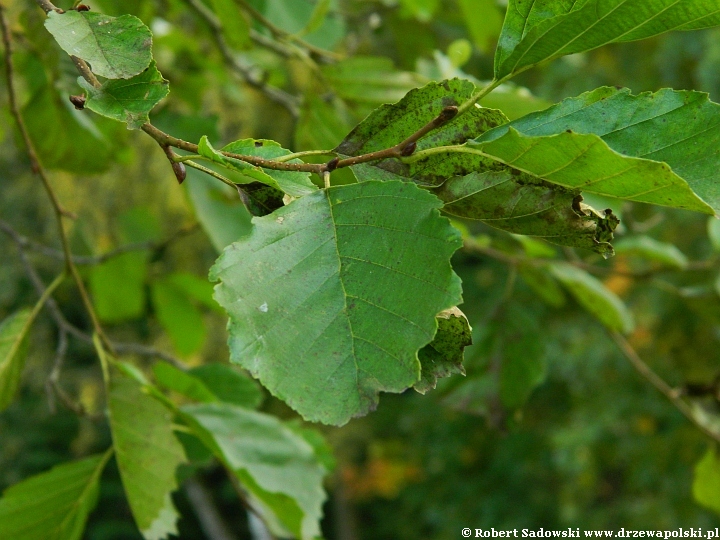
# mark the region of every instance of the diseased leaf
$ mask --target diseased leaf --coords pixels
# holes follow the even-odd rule
[[[202,156],[228,168],[235,170],[252,179],[277,189],[293,197],[300,197],[313,192],[318,189],[310,179],[310,173],[264,169],[236,159],[228,158],[213,148],[205,135],[200,141],[198,152]],[[254,156],[270,159],[274,159],[292,153],[273,141],[265,140],[244,139],[228,144],[221,150],[230,153]],[[289,161],[289,163],[302,163],[299,159]]]
[[[484,221],[488,225],[514,233],[542,238],[552,243],[593,250],[607,257],[613,254],[613,248],[609,243],[619,222],[612,212],[600,214],[588,206],[581,203],[582,198],[577,190],[571,190],[549,184],[528,174],[507,168],[503,171],[471,173],[465,176],[453,177],[433,191],[445,204],[443,210],[451,215]]]
[[[0,411],[4,410],[11,404],[15,397],[20,384],[27,351],[27,336],[32,320],[32,309],[23,309],[12,314],[0,323]]]
[[[659,263],[665,266],[681,269],[687,268],[688,258],[673,244],[661,242],[644,235],[637,235],[621,239],[615,245],[616,253],[636,256],[646,260]]]
[[[493,131],[467,143],[467,148],[476,150],[494,158],[512,167],[541,178],[545,181],[568,188],[628,200],[697,211],[712,214],[713,210],[691,190],[686,181],[673,172],[666,163],[626,156],[614,151],[598,135],[582,134],[568,131],[548,136],[526,136],[511,126],[501,135]]]
[[[113,442],[122,481],[136,524],[146,540],[158,540],[166,538],[168,534],[177,534],[176,523],[178,515],[169,494],[178,488],[175,476],[176,468],[186,460],[182,447],[173,434],[172,423],[172,413],[158,401],[143,391],[141,383],[113,367],[106,382],[108,395],[108,410]]]
[[[0,530],[5,538],[15,540],[79,540],[83,535],[88,516],[96,506],[98,500],[100,476],[112,453],[110,449],[104,454],[91,456],[81,460],[61,464],[48,471],[26,479],[8,488],[0,500]]]
[[[552,275],[560,281],[583,307],[609,329],[619,331],[626,334],[631,332],[634,326],[632,315],[622,301],[614,293],[609,290],[598,280],[585,271],[567,263],[554,263],[549,266]]]
[[[413,386],[416,391],[423,394],[436,387],[437,379],[449,376],[453,374],[460,374],[465,375],[465,371],[462,365],[465,347],[472,344],[471,328],[465,315],[456,307],[441,312],[437,315],[438,329],[433,341],[421,349],[417,354],[421,364],[421,379]]]
[[[322,505],[326,497],[321,483],[327,471],[317,458],[313,446],[274,417],[228,404],[204,404],[183,407],[181,411],[184,418],[194,432],[235,475],[251,497],[251,505],[264,516],[276,535],[311,540],[320,536],[319,520],[322,516]]]
[[[715,448],[711,447],[700,461],[695,465],[693,485],[692,489],[694,498],[698,503],[720,514],[720,456],[717,455]]]
[[[546,1],[510,0],[495,58],[495,78],[500,79],[548,59],[589,50],[609,43],[639,40],[673,30],[690,30],[720,25],[720,11],[715,0],[570,0]]]
[[[269,216],[254,218],[252,234],[227,248],[212,268],[209,278],[220,281],[214,297],[230,313],[229,340],[232,361],[244,366],[273,393],[310,420],[339,425],[374,408],[380,391],[400,392],[416,383],[421,376],[416,351],[431,341],[437,329],[435,314],[460,302],[460,284],[449,264],[450,255],[460,246],[460,235],[438,212],[440,200],[412,184],[400,182],[368,182],[332,188],[298,199]]]
[[[527,136],[547,136],[559,134],[569,130],[581,134],[594,134],[602,138],[609,147],[623,155],[667,163],[676,175],[685,180],[691,189],[717,212],[720,211],[720,105],[710,101],[706,93],[663,89],[655,93],[631,94],[629,89],[617,89],[613,87],[603,87],[561,102],[544,111],[532,114],[495,129],[483,135],[482,140],[493,140],[505,134],[510,127]]]
[[[126,122],[128,129],[138,129],[149,120],[148,114],[158,102],[168,95],[169,91],[168,81],[164,79],[153,61],[147,69],[139,74],[129,79],[111,80],[107,81],[99,88],[95,88],[82,78],[78,78],[78,82],[87,91],[88,95],[85,107],[99,114],[122,122]]]
[[[131,15],[123,15],[117,18],[89,11],[74,11],[70,10],[61,14],[53,11],[48,12],[45,26],[65,52],[88,62],[95,74],[111,79],[127,79],[139,74],[149,66],[152,59],[152,34],[139,18]]]

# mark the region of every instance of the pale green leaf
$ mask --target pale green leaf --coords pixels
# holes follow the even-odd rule
[[[110,259],[99,265],[92,268],[89,282],[94,304],[98,315],[105,322],[116,323],[135,318],[143,314],[145,307],[145,282],[147,271],[147,253],[137,251],[124,253]]]
[[[403,13],[408,16],[411,16],[422,22],[426,23],[430,21],[439,7],[440,7],[440,0],[400,0],[400,4],[403,9]]]
[[[310,17],[304,28],[297,33],[297,35],[302,36],[316,32],[323,24],[331,6],[332,0],[317,0]]]
[[[673,244],[658,241],[645,235],[637,235],[621,239],[615,245],[616,253],[634,256],[653,262],[659,263],[665,266],[681,269],[687,268],[688,258]]]
[[[501,110],[510,120],[515,120],[531,113],[546,109],[552,105],[552,103],[541,98],[535,96],[526,88],[509,83],[505,83],[483,98],[478,102],[483,106],[488,108]]]
[[[222,24],[222,33],[229,45],[237,49],[242,49],[246,47],[250,44],[250,26],[243,12],[234,0],[211,0],[212,7]]]
[[[158,102],[168,95],[169,91],[168,81],[164,79],[153,61],[147,69],[139,74],[129,79],[109,80],[104,83],[97,89],[82,78],[78,79],[79,84],[87,91],[87,98],[85,107],[99,114],[122,122],[126,122],[128,129],[138,129],[145,123],[149,121],[148,115]]]
[[[214,162],[239,172],[251,179],[280,190],[293,197],[299,197],[313,192],[318,189],[310,179],[310,173],[264,169],[234,158],[229,158],[213,148],[206,136],[202,136],[198,146],[198,153],[204,157]],[[284,149],[275,141],[246,139],[233,142],[225,146],[222,151],[232,153],[260,157],[267,159],[274,159],[291,153]],[[289,161],[289,163],[303,163],[298,159]]]
[[[104,454],[92,456],[79,461],[64,463],[38,475],[28,478],[6,490],[0,500],[0,530],[4,538],[15,540],[80,540],[83,534],[88,516],[96,506],[98,498],[100,476],[113,451],[109,451]]]
[[[326,497],[322,484],[327,469],[318,461],[312,445],[274,417],[228,404],[204,404],[182,407],[181,412],[193,431],[238,478],[251,497],[252,504],[266,519],[273,528],[276,535],[310,540],[320,536],[319,520],[322,516],[322,505]]]
[[[540,62],[561,56],[590,50],[609,43],[639,40],[673,30],[690,30],[720,25],[720,9],[714,0],[572,0],[543,1],[510,0],[495,58],[495,77],[499,79],[528,68]]]
[[[619,331],[626,334],[631,332],[634,326],[632,315],[619,297],[604,286],[599,280],[580,268],[567,263],[554,263],[549,265],[549,269],[554,277],[559,280],[583,307],[609,329]]]
[[[51,10],[44,25],[65,52],[89,62],[93,73],[111,79],[127,79],[139,74],[148,67],[152,59],[152,35],[148,27],[137,17],[130,15],[123,15],[117,18],[93,12],[67,11],[61,14]]]
[[[495,0],[460,0],[458,2],[462,15],[463,20],[476,47],[484,53],[490,52],[493,40],[498,37],[502,26],[502,17]]]
[[[263,12],[268,19],[278,27],[290,33],[301,32],[310,22],[315,12],[316,1],[278,0],[265,0],[261,3],[264,7]],[[317,47],[332,50],[345,35],[346,30],[344,18],[331,11],[323,19],[320,26],[314,31],[304,36],[303,40]],[[330,0],[330,9],[338,10],[338,0]]]
[[[27,336],[32,320],[32,309],[23,309],[9,316],[0,323],[0,411],[6,409],[13,401],[19,387],[27,351]]]
[[[438,329],[433,341],[421,349],[417,354],[421,364],[421,380],[414,385],[414,389],[422,394],[435,388],[439,378],[448,377],[453,374],[466,374],[462,364],[465,347],[472,344],[471,328],[465,315],[456,307],[441,312],[437,315]]]
[[[408,182],[367,182],[331,188],[296,200],[271,215],[253,219],[253,233],[227,248],[211,270],[211,280],[220,280],[214,297],[231,315],[229,324],[231,359],[249,370],[265,387],[310,420],[341,425],[354,416],[365,414],[376,405],[379,391],[401,392],[420,379],[420,366],[416,352],[433,339],[437,326],[434,315],[460,302],[460,284],[449,264],[450,255],[460,246],[460,235],[438,212],[440,200]]]
[[[452,42],[448,47],[447,55],[453,66],[457,68],[461,67],[468,62],[472,54],[472,46],[468,40],[464,39],[459,39]]]
[[[713,217],[708,219],[707,228],[708,236],[714,252],[720,252],[720,219]]]
[[[177,534],[176,526],[177,514],[169,494],[178,488],[175,476],[176,468],[186,460],[182,447],[173,434],[172,425],[172,413],[158,401],[143,391],[143,386],[139,381],[113,369],[107,382],[109,420],[120,474],[127,498],[138,528],[146,540],[161,540],[171,534]]]
[[[715,449],[711,447],[700,461],[695,465],[693,485],[692,489],[695,500],[702,505],[713,510],[720,514],[720,458]]]
[[[162,279],[151,283],[151,295],[154,311],[159,321],[169,336],[176,350],[183,355],[188,355],[198,351],[204,343],[206,331],[203,319],[201,314],[184,291],[176,286],[168,279]]]
[[[655,92],[632,95],[628,89],[617,89],[613,87],[602,87],[576,97],[567,99],[544,111],[532,114],[495,129],[483,135],[482,140],[493,140],[505,135],[511,126],[525,136],[539,137],[561,134],[569,130],[575,133],[597,135],[612,149],[623,155],[666,163],[676,175],[683,179],[696,194],[712,207],[716,213],[720,211],[720,105],[710,101],[706,93],[665,89]],[[656,189],[661,184],[647,183],[646,187]],[[575,163],[573,169],[581,164],[585,167],[591,164]],[[655,192],[664,192],[668,187]],[[573,136],[566,134],[566,139]]]
[[[213,285],[206,279],[187,272],[174,272],[167,276],[167,281],[173,286],[184,293],[190,298],[208,308],[217,310],[220,308],[212,297],[213,291]]]

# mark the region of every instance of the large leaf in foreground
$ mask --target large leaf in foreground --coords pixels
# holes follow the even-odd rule
[[[148,114],[158,102],[168,95],[169,91],[168,81],[164,79],[153,61],[147,69],[139,74],[129,79],[111,80],[107,81],[97,89],[82,78],[77,79],[79,83],[86,91],[88,95],[85,107],[99,114],[122,122],[126,122],[128,129],[138,129],[143,124],[149,121]]]
[[[137,17],[130,15],[123,15],[118,18],[92,12],[67,11],[61,14],[51,10],[44,25],[65,52],[89,62],[92,70],[95,74],[111,79],[126,79],[137,75],[148,67],[152,59],[152,34],[149,28]]]
[[[496,52],[495,65],[495,77],[499,79],[548,59],[589,50],[609,43],[638,40],[673,30],[690,30],[720,25],[720,10],[716,1],[712,0],[570,0],[544,1],[510,0],[506,18]]]
[[[143,391],[142,386],[138,381],[116,370],[112,370],[108,383],[108,409],[114,447],[116,451],[118,466],[127,498],[137,525],[146,540],[158,540],[177,533],[175,524],[178,516],[169,494],[177,488],[175,473],[177,466],[185,461],[184,450],[172,432],[172,414],[158,401]]]
[[[312,446],[301,436],[272,416],[228,404],[203,404],[183,407],[181,413],[193,431],[238,478],[250,495],[251,503],[271,527],[274,533],[284,538],[289,536],[309,540],[320,536],[319,521],[322,516],[322,505],[326,497],[321,483],[327,471],[319,461]]]
[[[575,133],[568,131],[555,135],[531,137],[522,134],[512,127],[496,139],[494,133],[488,133],[473,141],[469,141],[464,149],[475,150],[499,160],[505,164],[563,187],[628,200],[697,211],[712,214],[714,210],[695,194],[684,180],[674,173],[666,163],[622,155],[611,148],[597,135]]]
[[[89,513],[96,507],[98,497],[100,475],[113,452],[109,451],[104,454],[92,456],[79,461],[61,464],[48,471],[29,478],[7,489],[0,500],[0,530],[4,538],[15,540],[79,540],[82,536]]]
[[[567,99],[544,111],[532,114],[495,129],[483,135],[483,140],[493,140],[503,135],[512,127],[526,136],[550,136],[570,130],[577,133],[598,135],[612,149],[624,155],[667,163],[677,175],[684,179],[693,191],[712,207],[716,213],[720,212],[720,105],[710,101],[707,94],[693,91],[677,91],[669,89],[632,95],[629,89],[617,89],[613,87],[604,87]]]
[[[440,200],[409,182],[368,182],[331,188],[299,199],[268,216],[253,219],[254,228],[250,235],[228,247],[210,271],[210,280],[221,280],[214,297],[230,314],[229,324],[231,359],[246,368],[272,392],[310,420],[339,425],[374,408],[380,391],[401,392],[420,379],[420,366],[416,352],[433,339],[437,326],[434,315],[460,302],[460,281],[450,268],[449,257],[461,245],[459,233],[438,212]]]
[[[31,309],[23,309],[9,316],[0,323],[0,412],[8,407],[16,395],[20,382],[27,349],[27,335],[33,316]]]

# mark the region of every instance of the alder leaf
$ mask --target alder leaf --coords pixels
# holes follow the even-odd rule
[[[436,387],[437,379],[449,376],[453,374],[466,374],[462,364],[465,347],[472,345],[472,331],[466,316],[456,307],[441,312],[437,315],[438,329],[433,341],[421,349],[417,354],[421,364],[421,379],[413,386],[416,391],[423,394]]]
[[[490,132],[467,144],[467,149],[473,149],[499,160],[507,165],[566,188],[633,201],[685,209],[713,214],[713,209],[695,194],[684,180],[674,173],[666,163],[626,156],[613,150],[599,136],[592,134],[580,134],[569,131],[547,136],[526,136],[510,126],[502,135]]]
[[[114,447],[116,451],[119,471],[128,501],[137,525],[146,540],[158,540],[166,538],[168,534],[177,534],[176,523],[178,516],[169,494],[178,488],[175,473],[177,467],[186,460],[182,446],[173,434],[171,412],[157,400],[144,392],[141,382],[112,367],[106,381],[108,396],[108,411]],[[109,360],[103,362],[106,367]]]
[[[720,11],[715,0],[568,0],[546,1],[510,0],[495,56],[495,78],[500,79],[546,60],[593,49],[609,43],[639,40],[673,30],[691,30],[720,25]]]
[[[261,514],[277,536],[310,540],[320,537],[319,521],[322,516],[322,504],[327,499],[321,483],[327,471],[318,458],[312,445],[275,417],[228,404],[213,403],[181,407],[181,414],[192,430],[209,449],[232,471],[249,494],[252,507]]]
[[[694,477],[692,489],[695,500],[704,506],[720,514],[720,459],[714,447],[710,447],[702,459],[697,462],[694,471]]]
[[[570,130],[576,133],[597,135],[612,149],[623,155],[667,163],[676,175],[684,179],[692,190],[720,214],[720,105],[710,101],[706,93],[663,89],[655,93],[647,92],[632,96],[629,89],[617,89],[613,87],[602,87],[573,98],[566,99],[544,111],[528,115],[484,134],[481,140],[494,140],[505,134],[510,127],[527,136],[551,136]]]
[[[627,334],[633,330],[634,324],[632,315],[619,297],[603,285],[599,280],[580,268],[567,263],[553,263],[548,267],[552,275],[561,282],[582,306],[608,328]]]
[[[159,102],[169,94],[169,82],[164,79],[153,61],[145,71],[129,79],[108,80],[99,88],[95,88],[81,77],[77,81],[85,89],[88,95],[85,107],[99,114],[122,122],[126,122],[128,129],[138,129],[149,120],[148,114]]]
[[[112,449],[103,454],[91,456],[78,461],[61,464],[48,471],[26,479],[8,488],[0,501],[0,529],[4,538],[15,540],[78,540],[82,537],[88,517],[98,502],[100,476],[112,453]]]
[[[0,323],[0,411],[4,410],[12,403],[19,387],[27,350],[27,334],[32,323],[32,309],[23,309],[9,316]]]
[[[300,197],[318,190],[309,178],[311,173],[265,169],[234,158],[229,158],[213,148],[207,137],[203,135],[198,146],[198,153],[204,157],[224,166],[237,171],[251,179],[275,188],[293,197]],[[275,159],[290,154],[289,150],[284,149],[274,141],[266,140],[244,139],[226,145],[222,150],[226,152],[259,157],[267,159]],[[289,163],[302,163],[299,159],[289,161]]]
[[[152,34],[149,28],[137,17],[130,15],[123,15],[117,18],[93,12],[69,10],[61,14],[54,11],[50,11],[44,25],[66,53],[80,58],[89,63],[92,70],[97,75],[111,79],[127,79],[139,74],[149,66],[152,59]]]
[[[227,248],[210,271],[210,280],[222,282],[216,287],[215,300],[228,311],[231,359],[249,370],[263,385],[309,420],[339,425],[376,407],[379,391],[402,392],[421,378],[417,351],[432,340],[438,327],[434,315],[461,302],[460,279],[453,273],[448,259],[461,244],[459,232],[439,215],[440,200],[413,184],[401,182],[368,182],[330,188],[297,200],[270,215],[253,219],[253,232]]]

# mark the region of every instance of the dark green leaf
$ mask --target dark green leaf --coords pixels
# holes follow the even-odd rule
[[[144,313],[145,307],[145,282],[147,270],[147,253],[135,251],[125,253],[112,258],[100,265],[93,267],[90,276],[90,289],[98,316],[104,321],[114,323],[138,317]]]
[[[481,140],[493,140],[505,134],[511,126],[524,135],[535,137],[557,135],[569,130],[577,133],[598,135],[611,148],[621,154],[668,164],[676,175],[685,180],[692,190],[716,211],[720,211],[720,184],[719,180],[720,154],[717,150],[720,140],[720,105],[710,102],[706,93],[665,89],[655,92],[632,95],[628,89],[603,87],[574,98],[570,98],[544,111],[532,114],[486,133]]]
[[[320,536],[319,521],[322,515],[322,504],[326,497],[321,483],[327,471],[317,460],[313,446],[274,417],[227,404],[206,404],[182,407],[182,414],[194,432],[238,478],[251,497],[252,505],[264,516],[276,535],[284,537],[290,536],[310,540]]]
[[[672,244],[661,242],[647,236],[641,235],[637,235],[621,239],[615,245],[616,254],[622,254],[636,256],[649,261],[659,263],[666,266],[681,269],[687,268],[688,259],[677,247]]]
[[[213,286],[208,280],[186,272],[175,272],[167,276],[167,281],[173,286],[184,293],[190,298],[206,307],[217,310],[220,309],[218,305],[212,297],[213,291]]]
[[[400,392],[419,381],[421,369],[415,352],[433,339],[437,326],[434,315],[460,302],[460,283],[449,266],[449,257],[460,245],[459,235],[437,211],[441,201],[410,183],[369,182],[331,188],[299,199],[269,216],[254,218],[252,234],[227,248],[211,270],[211,280],[221,280],[214,297],[230,314],[229,330],[231,359],[249,370],[274,394],[284,400],[308,419],[342,425],[352,417],[366,413],[376,405],[378,391]]]
[[[221,401],[253,409],[259,407],[263,399],[263,395],[257,384],[245,374],[240,373],[232,366],[216,363],[211,363],[193,368],[189,372],[192,376],[203,382],[206,387]]]
[[[720,25],[720,14],[715,0],[560,0],[552,2],[538,2],[523,0],[510,0],[495,59],[495,78],[500,79],[548,59],[589,50],[609,43],[638,40],[673,30],[690,30]]]
[[[67,11],[61,14],[51,11],[48,15],[45,26],[65,52],[89,62],[92,70],[95,74],[111,79],[127,79],[139,74],[148,67],[152,59],[152,34],[139,18],[129,15],[123,15],[116,18],[93,12]]]
[[[149,121],[148,114],[158,102],[168,95],[169,91],[168,81],[164,79],[153,61],[147,69],[139,74],[129,79],[111,80],[107,81],[99,88],[95,88],[82,78],[78,79],[79,84],[85,89],[88,95],[85,107],[99,114],[122,122],[126,122],[128,129],[138,129],[145,123]]]
[[[29,309],[24,309],[9,316],[0,323],[0,411],[6,409],[14,399],[20,383],[27,350],[27,335],[32,321],[31,316],[33,312]]]
[[[421,364],[421,380],[414,385],[414,389],[422,394],[435,388],[439,378],[448,377],[453,374],[466,374],[462,364],[464,356],[464,348],[472,344],[471,329],[468,320],[459,308],[455,307],[437,314],[438,329],[433,341],[421,349],[417,354]]]
[[[153,373],[157,382],[163,387],[183,395],[195,401],[202,402],[202,403],[219,401],[216,395],[210,391],[202,381],[186,371],[181,370],[166,362],[157,362],[153,367]]]
[[[693,486],[693,495],[696,501],[702,505],[713,510],[720,514],[720,456],[717,455],[715,448],[711,447],[700,461],[695,466]]]
[[[284,193],[279,189],[264,184],[260,182],[253,182],[248,184],[244,184],[240,187],[247,196],[246,207],[253,216],[263,216],[271,213],[284,205]]]
[[[543,268],[528,264],[519,267],[519,274],[528,286],[544,300],[549,306],[558,307],[564,305],[565,301],[565,296],[562,289],[555,279]]]
[[[609,290],[597,279],[581,269],[566,263],[553,263],[549,268],[554,277],[558,279],[584,308],[607,327],[627,334],[632,331],[634,324],[632,315],[622,301],[614,293]]]
[[[15,540],[78,540],[82,537],[88,516],[96,506],[98,498],[100,476],[113,451],[109,451],[104,454],[92,456],[79,461],[61,464],[46,472],[26,479],[6,490],[0,500],[0,529],[4,538]]]

